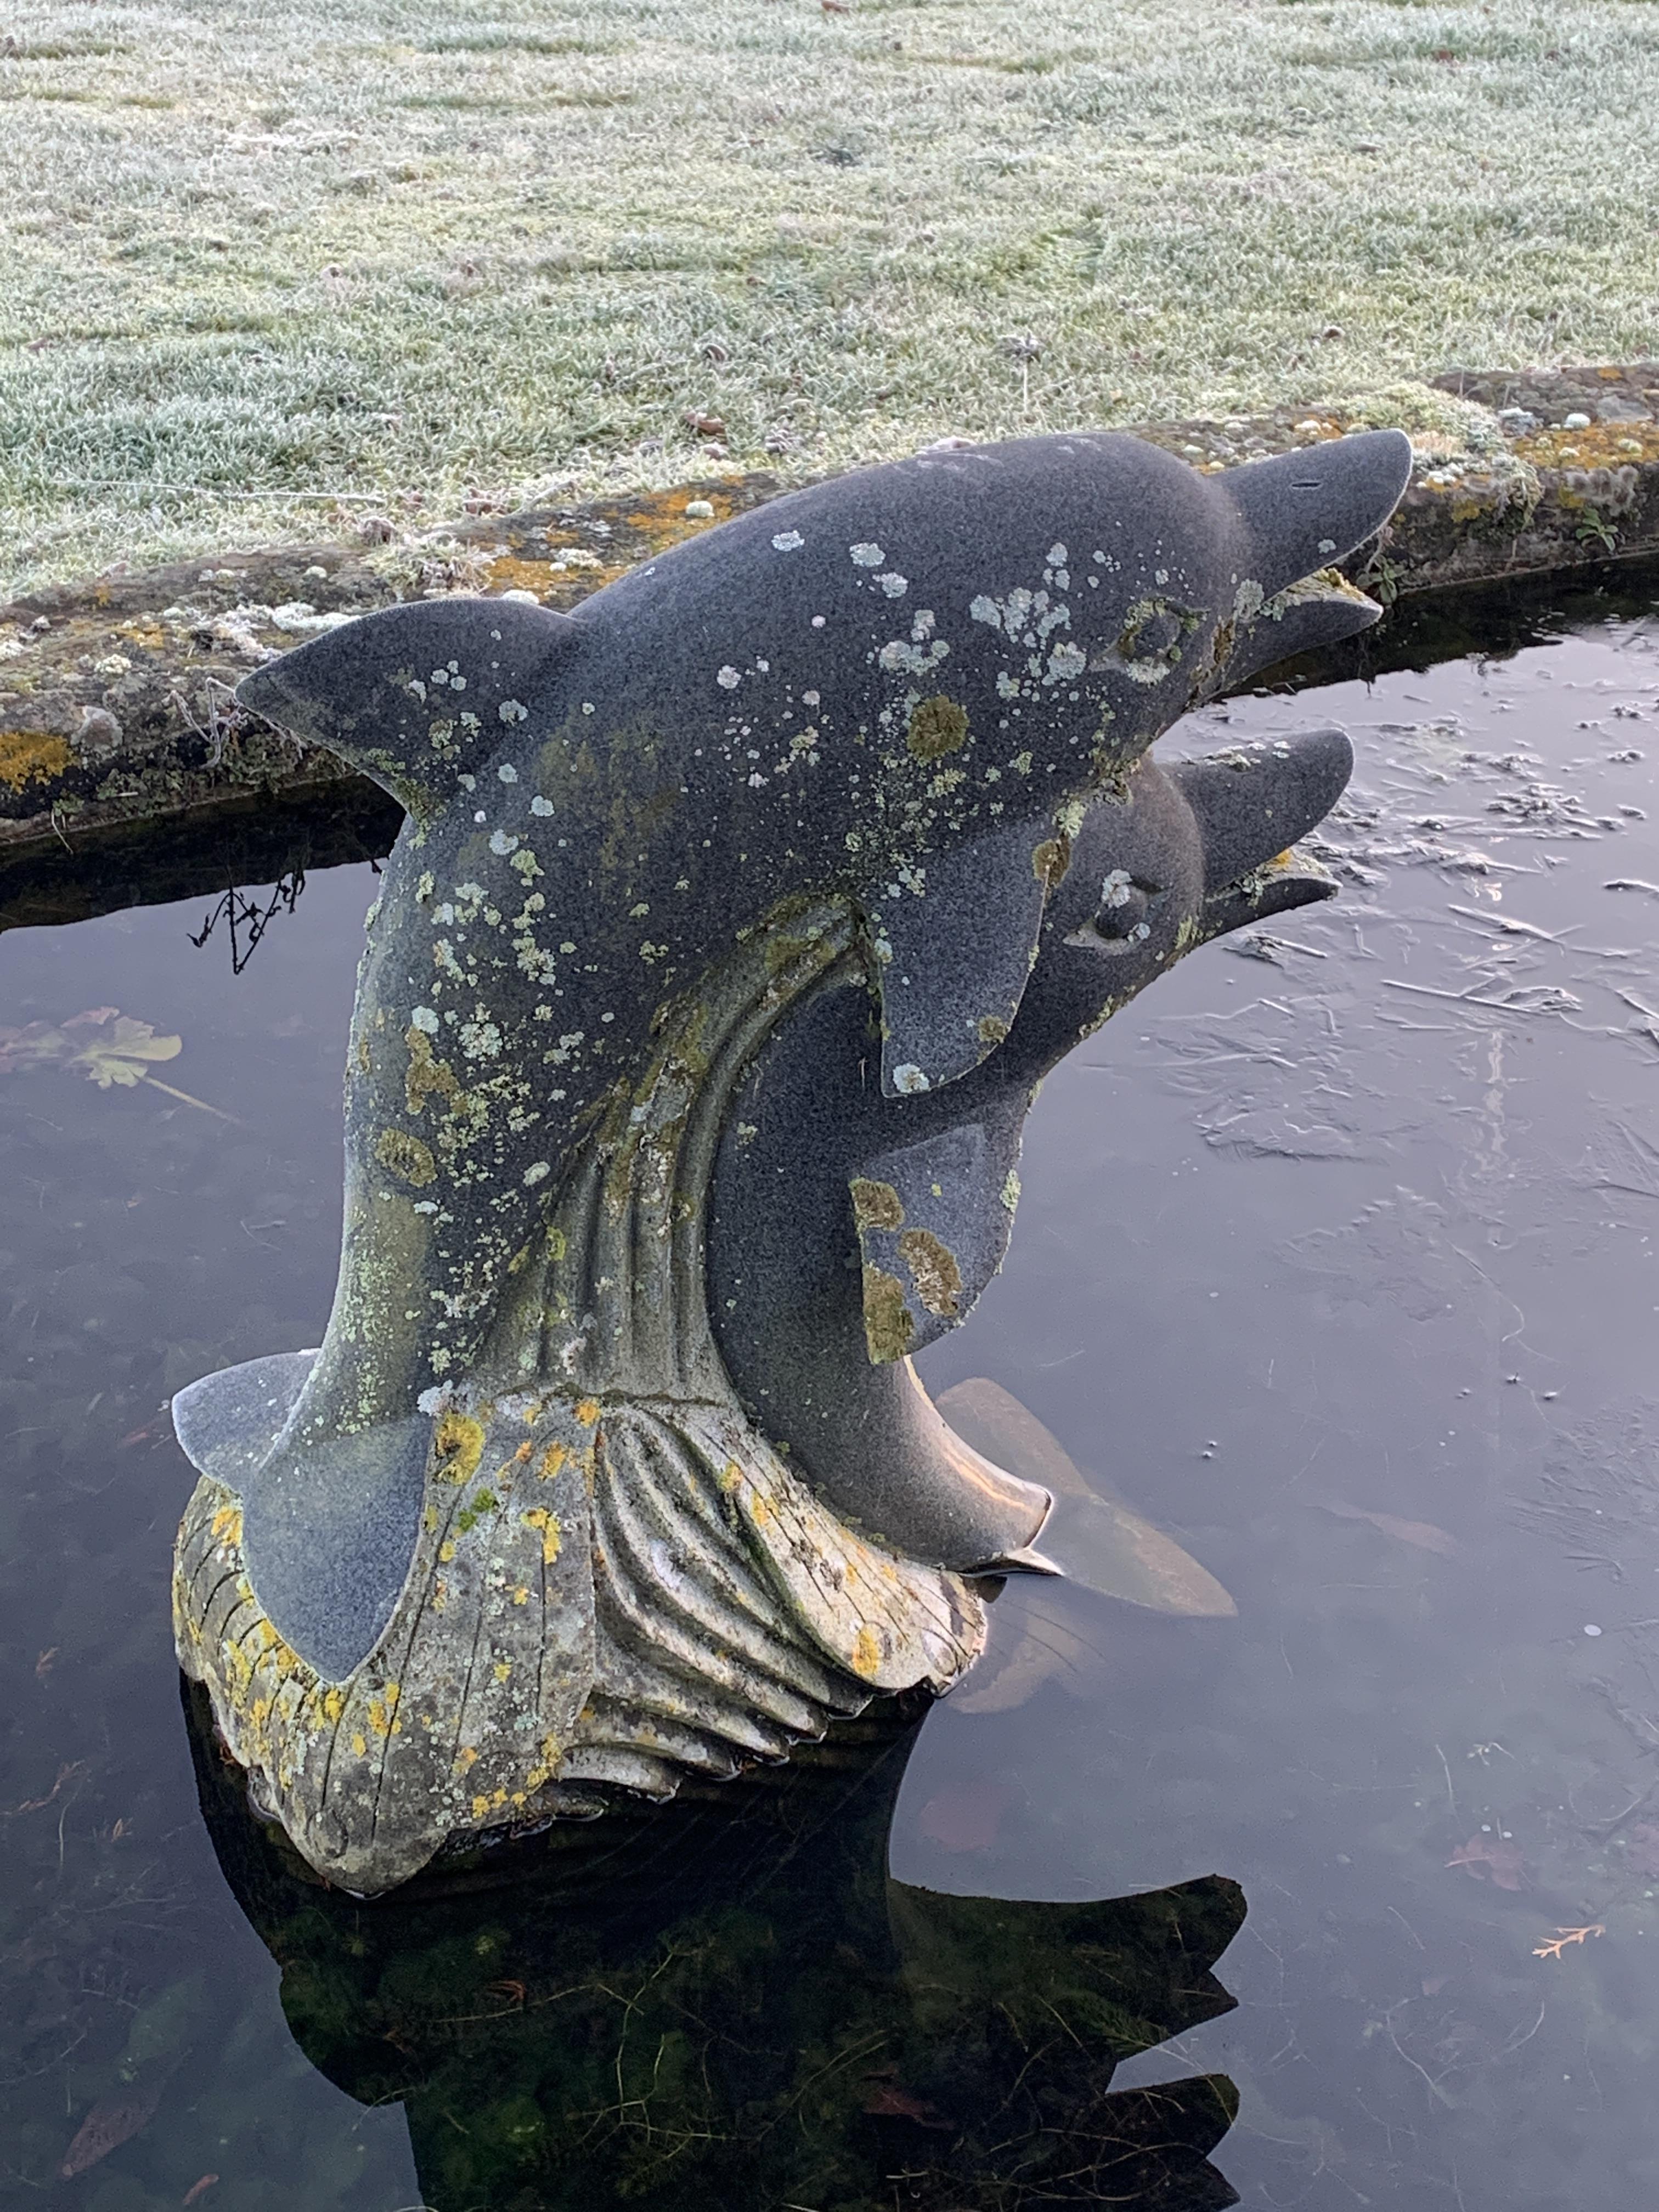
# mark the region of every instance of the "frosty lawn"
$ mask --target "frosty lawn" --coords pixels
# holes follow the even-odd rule
[[[805,477],[936,439],[1137,421],[1374,390],[1454,365],[1637,357],[1659,345],[1659,8],[1639,0],[1453,7],[1232,0],[1044,0],[1042,7],[868,0],[833,13],[815,0],[571,0],[571,4],[365,0],[247,8],[19,0],[0,31],[0,178],[9,218],[0,279],[0,595],[29,580],[234,544],[339,533],[354,514],[453,515],[470,492],[507,498],[679,481],[729,460]]]

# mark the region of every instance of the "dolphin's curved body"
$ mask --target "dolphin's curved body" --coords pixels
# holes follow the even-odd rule
[[[1382,526],[1409,474],[1409,446],[1394,432],[1340,441],[1206,478],[1157,448],[1115,434],[1048,437],[919,456],[784,497],[674,550],[583,602],[571,617],[515,602],[454,599],[405,605],[330,633],[244,680],[239,697],[267,719],[356,762],[409,811],[370,920],[346,1070],[345,1224],[340,1276],[325,1338],[316,1357],[271,1377],[218,1376],[177,1401],[181,1437],[204,1468],[234,1466],[241,1558],[261,1607],[284,1643],[322,1680],[343,1680],[386,1630],[417,1545],[435,1419],[493,1359],[499,1364],[504,1313],[598,1130],[635,1093],[665,1035],[696,1036],[708,979],[764,939],[825,907],[847,916],[840,966],[783,1021],[774,1091],[805,1123],[838,1097],[835,1130],[781,1205],[775,1144],[769,1183],[733,1149],[739,1113],[726,1115],[716,1208],[725,1224],[710,1282],[721,1360],[772,1438],[836,1508],[918,1557],[962,1571],[1021,1564],[1047,1498],[957,1458],[984,1510],[949,1498],[948,1468],[888,1513],[868,1446],[882,1420],[899,1419],[882,1363],[920,1340],[912,1299],[910,1332],[884,1345],[866,1297],[858,1330],[879,1400],[848,1419],[819,1359],[779,1350],[811,1307],[819,1256],[801,1247],[793,1274],[775,1261],[849,1182],[890,1185],[905,1212],[901,1224],[866,1193],[857,1227],[869,1271],[918,1231],[902,1174],[875,1174],[868,1161],[919,1144],[933,1164],[968,1158],[951,1137],[970,1124],[982,1133],[965,1190],[979,1191],[1042,1067],[1202,934],[1272,907],[1275,895],[1243,884],[1330,803],[1346,768],[1325,753],[1274,820],[1210,799],[1144,764],[1152,741],[1190,707],[1258,667],[1363,627],[1377,610],[1339,579],[1317,575]],[[1148,927],[1114,950],[1085,949],[1127,823],[1152,857],[1122,877]],[[965,1276],[976,1290],[1001,1243],[982,1236]],[[971,1301],[948,1290],[934,1320],[959,1319]],[[819,1350],[847,1352],[849,1309]],[[849,1476],[849,1437],[866,1462],[861,1488]]]

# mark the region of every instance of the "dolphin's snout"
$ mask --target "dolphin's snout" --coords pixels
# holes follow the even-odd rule
[[[1237,690],[1264,668],[1299,653],[1339,642],[1376,623],[1382,611],[1363,592],[1335,573],[1337,566],[1382,531],[1410,480],[1413,448],[1404,433],[1385,430],[1343,438],[1224,472],[1215,479],[1243,527],[1243,574],[1236,613],[1213,674],[1203,689],[1206,696]]]
[[[1330,726],[1171,765],[1167,773],[1193,811],[1203,854],[1203,904],[1199,915],[1198,943],[1277,913],[1334,896],[1336,882],[1316,860],[1293,848],[1328,814],[1346,787],[1353,769],[1353,747],[1343,729]]]
[[[1226,750],[1213,756],[1173,763],[1167,771],[1191,806],[1198,825],[1204,859],[1204,891],[1211,896],[1269,863],[1310,831],[1330,811],[1347,785],[1354,763],[1353,749],[1345,730],[1328,725],[1286,738]]]

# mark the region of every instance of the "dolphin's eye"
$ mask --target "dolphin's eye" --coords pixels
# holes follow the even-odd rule
[[[1065,940],[1073,945],[1119,952],[1133,951],[1150,938],[1157,908],[1164,896],[1161,888],[1119,868],[1110,871],[1103,882],[1100,902],[1093,917]]]

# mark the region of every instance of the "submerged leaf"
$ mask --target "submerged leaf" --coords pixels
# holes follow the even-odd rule
[[[1323,1510],[1340,1518],[1365,1522],[1389,1537],[1423,1550],[1449,1556],[1459,1550],[1457,1540],[1447,1532],[1432,1523],[1402,1518],[1353,1506],[1343,1502],[1322,1500]]]
[[[948,1789],[930,1799],[921,1810],[918,1826],[922,1836],[951,1851],[983,1850],[995,1844],[1002,1816],[1015,1794],[1006,1787],[982,1781]]]
[[[1475,1880],[1483,1880],[1487,1871],[1495,1887],[1518,1893],[1527,1887],[1522,1855],[1514,1842],[1492,1836],[1477,1834],[1458,1848],[1446,1863],[1449,1868],[1462,1867]]]
[[[1224,1587],[1178,1544],[1098,1482],[1087,1480],[1054,1436],[1016,1397],[989,1378],[975,1377],[953,1386],[939,1398],[938,1408],[964,1442],[1011,1474],[1048,1488],[1057,1498],[1054,1523],[1056,1546],[1069,1580],[1109,1596],[1158,1611],[1190,1617],[1234,1618],[1237,1607]]]
[[[90,2169],[149,2124],[159,2102],[159,2092],[134,2092],[101,2100],[90,2111],[68,2148],[59,2170],[63,2179],[72,2179]]]
[[[146,1083],[175,1098],[231,1122],[237,1118],[150,1073],[149,1064],[171,1060],[183,1049],[179,1035],[159,1036],[152,1026],[106,1006],[85,1010],[58,1027],[38,1021],[20,1030],[0,1026],[0,1074],[36,1066],[55,1065],[82,1073],[104,1090]]]

